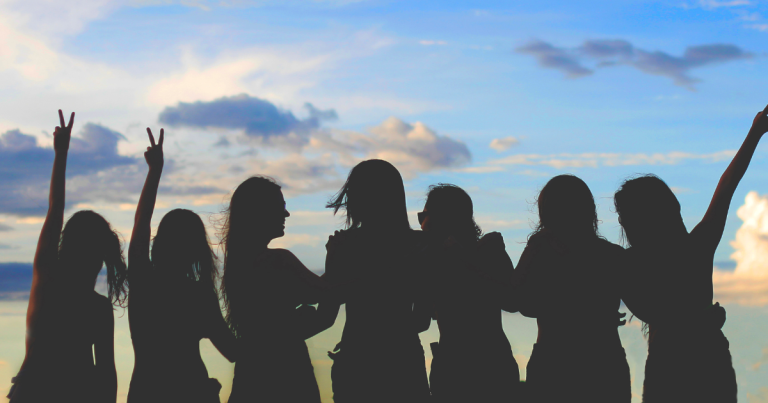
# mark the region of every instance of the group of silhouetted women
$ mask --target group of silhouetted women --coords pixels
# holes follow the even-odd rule
[[[328,237],[324,275],[315,275],[289,250],[269,248],[270,241],[283,236],[289,214],[280,186],[271,178],[256,175],[242,182],[232,194],[222,227],[223,273],[219,279],[217,260],[201,217],[187,209],[173,209],[162,218],[152,242],[150,225],[163,168],[163,129],[157,142],[147,128],[151,145],[144,154],[149,169],[137,208],[126,264],[120,238],[103,216],[91,211],[77,211],[64,226],[65,172],[74,112],[67,125],[62,114],[54,135],[55,155],[47,214],[37,246],[27,320],[26,356],[8,397],[13,403],[67,401],[90,403],[115,402],[117,390],[113,306],[127,306],[135,361],[127,402],[219,403],[220,382],[209,377],[200,354],[199,341],[207,337],[228,361],[236,362],[230,402],[319,403],[320,394],[305,340],[333,326],[342,303],[347,307],[342,338],[329,355],[335,403],[393,402],[630,402],[630,372],[617,328],[626,322],[619,310],[621,300],[642,323],[649,344],[643,390],[643,402],[736,402],[737,386],[727,340],[721,331],[726,311],[713,301],[713,257],[724,230],[731,199],[768,124],[767,109],[756,116],[746,139],[721,178],[704,218],[689,232],[684,225],[680,205],[672,190],[658,176],[646,175],[626,180],[613,197],[627,249],[611,243],[600,235],[595,200],[586,183],[574,175],[559,175],[548,181],[537,197],[539,219],[515,268],[499,232],[483,233],[474,220],[472,199],[462,188],[448,184],[430,185],[423,211],[418,214],[421,232],[410,228],[403,181],[396,167],[383,160],[366,160],[353,167],[344,186],[325,206],[346,215],[346,228]],[[501,320],[501,310],[537,319],[538,334],[523,383]],[[434,319],[441,338],[431,345],[433,360],[428,378],[420,335]],[[98,294],[93,287],[105,266],[109,295]]]

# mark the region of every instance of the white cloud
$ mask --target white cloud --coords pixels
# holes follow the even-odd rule
[[[745,203],[737,211],[737,215],[743,222],[741,226],[737,231],[735,239],[729,243],[736,250],[730,257],[737,262],[734,272],[715,270],[713,276],[715,298],[723,303],[734,303],[761,306],[768,305],[768,196],[759,196],[757,192],[752,191],[746,196]]]
[[[421,40],[420,39],[419,44],[426,46],[443,45],[447,45],[447,43],[446,41],[438,40]]]
[[[751,25],[746,25],[745,27],[763,32],[768,32],[768,24],[749,24]]]
[[[507,137],[494,139],[490,143],[489,147],[497,151],[498,152],[502,152],[507,150],[510,148],[519,144],[519,140],[516,137],[510,136]]]
[[[729,0],[725,1],[711,0],[699,0],[699,6],[703,8],[708,9],[726,8],[744,6],[753,4],[750,0]]]
[[[583,153],[579,154],[565,153],[544,155],[540,154],[519,154],[489,161],[488,165],[535,165],[548,166],[558,169],[572,167],[572,168],[608,166],[657,165],[675,165],[687,160],[700,160],[708,162],[716,162],[732,158],[736,151],[726,150],[708,154],[698,154],[682,152],[656,153],[652,154],[638,153],[633,154],[625,153]]]

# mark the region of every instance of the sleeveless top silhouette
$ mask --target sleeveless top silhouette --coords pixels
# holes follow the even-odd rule
[[[712,275],[714,254],[701,249],[692,232],[677,245],[667,245],[652,252],[631,246],[626,253],[627,268],[625,284],[624,301],[633,314],[649,325],[648,348],[643,395],[643,402],[705,401],[714,403],[736,402],[737,386],[727,340],[720,328],[722,324],[715,319],[712,307],[713,292]]]
[[[592,236],[576,239],[566,243],[550,232],[544,230],[530,237],[515,272],[520,311],[525,316],[538,318],[539,335],[526,369],[526,382],[531,402],[546,402],[584,399],[593,402],[629,402],[631,398],[629,369],[617,330],[620,301],[622,248],[603,239]]]
[[[246,274],[252,276],[246,280],[251,291],[247,300],[241,300],[240,312],[248,312],[249,317],[238,319],[238,344],[240,352],[236,363],[230,403],[248,402],[293,403],[320,403],[320,395],[307,347],[300,330],[306,320],[298,306],[318,303],[320,289],[311,285],[301,274],[288,268],[301,264],[291,252],[281,249],[269,249],[256,258],[253,269]]]
[[[407,230],[384,234],[358,228],[339,232],[343,240],[334,254],[340,258],[336,263],[326,267],[325,280],[329,283],[339,283],[351,280],[359,281],[360,285],[348,293],[342,303],[346,303],[346,321],[338,353],[333,356],[332,378],[335,403],[357,402],[426,402],[430,397],[423,349],[413,321],[413,308],[416,278],[415,258],[423,240],[423,233]]]
[[[180,401],[201,403],[218,402],[220,385],[215,379],[209,379],[207,370],[200,354],[200,340],[207,337],[206,331],[220,313],[218,309],[218,301],[210,286],[190,279],[183,281],[167,279],[161,269],[154,268],[138,270],[129,267],[129,279],[131,286],[128,311],[135,361],[128,397],[128,403]]]
[[[77,296],[67,288],[64,279],[53,278],[41,285],[34,302],[33,318],[27,332],[28,351],[22,368],[15,378],[13,388],[8,396],[13,403],[40,402],[50,402],[68,400],[91,403],[101,402],[97,391],[100,386],[94,362],[93,347],[100,333],[111,332],[113,309],[111,302],[105,297],[93,291],[85,295]]]
[[[502,328],[501,307],[488,296],[486,281],[470,270],[469,265],[478,264],[482,269],[491,271],[500,266],[498,259],[508,259],[503,243],[477,246],[479,244],[445,246],[439,240],[428,247],[425,266],[429,267],[428,286],[440,333],[439,343],[432,343],[433,358],[429,377],[433,403],[457,402],[503,402],[508,403],[518,401],[519,370],[509,342]],[[496,278],[510,278],[512,273],[497,273]],[[513,269],[510,263],[508,269]]]

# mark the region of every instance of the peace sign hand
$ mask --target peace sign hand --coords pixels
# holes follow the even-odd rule
[[[75,113],[72,111],[69,124],[65,124],[65,120],[62,112],[59,108],[58,112],[60,120],[60,126],[56,127],[53,134],[54,138],[54,151],[67,151],[69,147],[71,136],[71,132],[74,120]]]
[[[155,144],[155,140],[151,130],[147,127],[147,131],[151,145],[144,154],[147,163],[150,169],[162,169],[164,162],[163,155],[164,129],[161,128],[160,133],[159,140],[157,144]]]

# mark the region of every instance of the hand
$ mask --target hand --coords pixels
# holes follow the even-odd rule
[[[63,115],[62,110],[58,110],[60,121],[60,125],[55,128],[53,136],[54,136],[54,151],[67,151],[69,147],[71,136],[71,130],[73,125],[75,113],[73,111],[71,114],[70,120],[68,125],[65,124],[64,116]]]
[[[767,132],[768,132],[768,105],[763,111],[757,113],[756,117],[754,118],[752,126],[749,131],[757,134],[761,136]]]
[[[156,144],[151,130],[147,127],[147,131],[151,145],[144,154],[147,163],[150,169],[162,169],[164,162],[163,155],[164,129],[161,128],[160,133],[159,140],[157,144]]]

